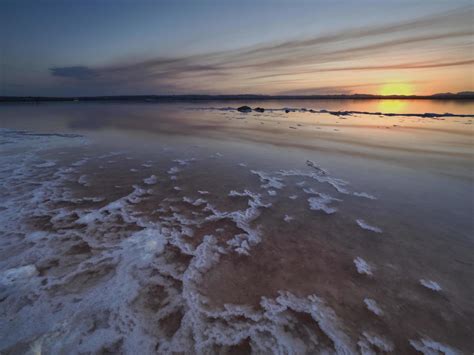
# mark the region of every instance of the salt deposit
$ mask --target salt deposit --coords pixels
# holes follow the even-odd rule
[[[460,355],[461,353],[457,350],[449,346],[440,343],[428,338],[423,338],[419,340],[409,340],[410,344],[418,351],[426,355],[442,354],[449,355]]]
[[[368,298],[364,299],[364,301],[366,305],[368,310],[369,310],[378,316],[382,316],[383,315],[383,311],[380,308],[375,300]]]
[[[377,233],[382,233],[382,231],[380,228],[370,225],[363,220],[361,219],[357,219],[356,221],[359,226],[363,229],[371,231]]]
[[[371,276],[373,275],[372,269],[368,263],[363,259],[359,257],[358,257],[354,259],[354,263],[359,274],[365,274]]]
[[[143,182],[148,185],[153,185],[157,183],[158,179],[156,176],[157,175],[152,175],[149,177],[144,179]]]
[[[399,323],[398,315],[390,310],[391,295],[396,294],[383,264],[372,241],[384,243],[384,238],[365,238],[360,249],[354,217],[345,215],[344,208],[355,200],[368,209],[374,201],[371,194],[353,191],[349,182],[332,175],[318,163],[301,161],[302,169],[270,170],[248,170],[226,153],[226,158],[216,161],[205,152],[195,158],[181,159],[187,152],[173,153],[159,161],[113,150],[96,152],[82,136],[32,136],[16,132],[0,132],[0,140],[7,153],[0,155],[0,249],[2,253],[0,260],[0,351],[7,353],[43,352],[48,353],[292,353],[365,354],[404,351],[409,347],[425,353],[458,354],[454,348],[414,334],[403,338],[390,322]],[[420,302],[420,313],[438,314],[421,300],[428,295],[419,286],[406,302]],[[220,290],[245,296],[235,302],[221,302]],[[225,165],[223,171],[208,171],[199,165],[208,162]],[[230,167],[233,181],[211,180]],[[420,284],[436,291],[442,290],[437,282],[421,279]],[[382,231],[358,218],[359,227],[375,232]],[[424,331],[435,339],[437,328],[427,324]],[[114,162],[102,169],[96,168],[112,157]],[[218,291],[207,286],[213,280],[219,284]],[[154,170],[153,166],[164,166],[162,172]],[[354,237],[343,228],[353,228]],[[364,216],[364,208],[358,208],[357,213]],[[379,331],[375,322],[384,322]]]
[[[420,282],[421,285],[431,290],[436,291],[441,291],[441,287],[437,282],[430,280],[421,279]]]

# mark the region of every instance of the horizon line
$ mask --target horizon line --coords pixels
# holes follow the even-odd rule
[[[184,100],[188,99],[195,100],[209,100],[213,99],[220,100],[238,100],[245,99],[249,100],[268,99],[278,100],[289,99],[436,99],[440,100],[445,99],[469,99],[474,100],[474,91],[464,91],[455,93],[448,92],[446,93],[438,93],[427,95],[400,95],[396,94],[390,95],[368,94],[357,93],[353,94],[327,94],[283,95],[253,94],[147,94],[113,95],[99,95],[83,96],[79,95],[57,96],[48,96],[26,95],[21,96],[5,95],[0,95],[0,102],[13,101],[63,101],[86,100],[102,100],[127,99],[131,100],[136,99],[146,100],[147,99],[154,100],[165,99]]]

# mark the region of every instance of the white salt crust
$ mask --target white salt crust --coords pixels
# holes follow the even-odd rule
[[[144,179],[143,182],[148,185],[153,185],[157,183],[158,181],[158,179],[156,175],[152,175],[149,177]]]
[[[358,257],[354,259],[354,263],[359,274],[365,274],[369,276],[373,276],[373,272],[371,266],[363,259],[359,257]]]
[[[357,219],[356,222],[361,228],[372,232],[378,233],[382,233],[382,229],[381,229],[378,227],[377,227],[370,225],[363,220],[361,219]]]
[[[35,167],[42,150],[77,147],[87,144],[81,137],[59,135],[38,137],[0,130],[0,139],[12,141],[11,145],[22,153],[0,155],[0,186],[4,199],[0,200],[0,249],[11,248],[16,251],[0,260],[0,293],[2,312],[0,323],[0,352],[22,343],[32,352],[53,353],[172,353],[177,352],[207,354],[229,349],[246,341],[254,353],[294,354],[305,353],[349,354],[393,351],[393,344],[387,338],[362,330],[358,339],[353,339],[346,331],[343,320],[318,296],[299,297],[282,289],[275,298],[262,297],[258,308],[242,305],[227,304],[220,308],[212,308],[200,289],[200,283],[205,273],[217,266],[222,257],[231,254],[244,258],[251,257],[252,249],[262,238],[259,228],[255,226],[262,211],[272,207],[269,196],[248,190],[230,192],[228,198],[246,200],[246,209],[231,211],[220,211],[210,200],[188,196],[161,201],[156,207],[159,217],[150,218],[139,211],[139,206],[150,198],[152,192],[142,185],[157,182],[151,176],[133,186],[131,191],[111,201],[99,196],[76,197],[68,187],[69,183],[88,183],[79,169],[90,162],[121,154],[82,158],[65,166],[58,164],[47,167]],[[279,191],[286,186],[283,179],[290,176],[306,177],[331,186],[339,193],[348,194],[347,183],[331,177],[312,167],[313,172],[283,171],[270,174],[260,171],[256,173],[264,189]],[[235,226],[243,232],[227,239],[217,237],[225,232],[225,228],[219,228],[195,241],[194,228],[206,223],[218,221]],[[335,208],[328,205],[340,199],[308,189],[310,207],[331,214]],[[450,347],[426,339],[409,341],[419,351],[437,350],[449,354],[455,354]],[[31,217],[48,218],[48,230],[36,229],[23,221]],[[300,315],[305,315],[319,331],[313,332],[300,323]],[[358,270],[368,273],[367,264],[354,261]],[[183,204],[192,208],[193,214],[185,213]],[[293,218],[285,214],[284,221],[289,222]],[[199,195],[208,195],[205,190],[198,190]]]
[[[422,338],[419,340],[409,340],[410,345],[418,351],[426,355],[437,355],[441,354],[450,355],[461,355],[461,352],[449,346],[435,341],[429,338]]]
[[[425,287],[431,290],[436,291],[438,292],[442,290],[441,286],[436,282],[431,280],[420,279],[420,284]]]
[[[375,300],[369,298],[365,298],[364,301],[364,302],[366,305],[367,309],[373,313],[378,316],[382,316],[383,314],[383,312]]]

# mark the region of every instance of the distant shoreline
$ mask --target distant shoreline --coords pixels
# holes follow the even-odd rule
[[[114,101],[141,102],[158,102],[181,101],[247,101],[270,100],[463,100],[474,101],[474,92],[463,92],[459,93],[445,93],[430,95],[390,95],[386,96],[380,95],[356,94],[352,95],[128,95],[106,96],[81,96],[59,97],[33,96],[0,96],[0,103],[5,102],[87,102]]]

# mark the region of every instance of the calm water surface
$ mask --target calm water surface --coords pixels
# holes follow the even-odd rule
[[[472,353],[474,328],[473,145],[472,117],[431,118],[356,114],[341,117],[325,113],[271,111],[244,113],[222,107],[239,107],[244,102],[204,102],[196,103],[127,103],[9,104],[0,106],[0,335],[0,352],[13,353],[40,351],[47,353],[167,353],[174,352],[197,353],[322,353]],[[474,114],[474,102],[414,100],[299,101],[250,102],[250,106],[400,113],[437,113]]]

